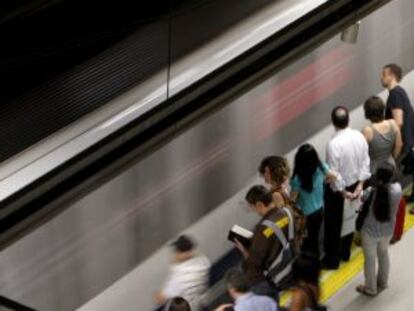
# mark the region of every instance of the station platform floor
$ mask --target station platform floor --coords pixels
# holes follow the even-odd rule
[[[373,298],[363,296],[357,293],[355,289],[358,285],[363,283],[364,279],[361,272],[347,284],[335,295],[328,301],[329,310],[342,311],[351,311],[355,310],[362,311],[409,311],[414,310],[414,230],[409,230],[400,242],[392,246],[390,251],[391,261],[391,267],[389,288],[377,296]]]
[[[328,306],[328,310],[343,311],[351,311],[355,310],[362,311],[403,311],[414,310],[414,216],[408,213],[410,206],[407,210],[405,221],[405,232],[401,241],[390,247],[391,267],[389,288],[373,298],[364,296],[356,292],[356,287],[364,282],[363,271],[364,258],[360,247],[353,246],[351,260],[347,263],[343,263],[338,271],[323,271],[321,278],[322,295],[321,299],[323,303]],[[290,296],[288,292],[282,295],[281,300],[282,305],[288,303]]]

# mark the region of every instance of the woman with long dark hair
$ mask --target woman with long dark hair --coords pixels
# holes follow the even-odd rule
[[[387,289],[390,265],[388,250],[390,240],[393,234],[399,204],[402,194],[401,185],[393,180],[394,172],[394,166],[389,163],[385,162],[378,165],[376,172],[375,185],[366,190],[363,197],[364,207],[362,212],[366,215],[361,224],[361,230],[362,244],[365,260],[364,268],[365,280],[365,284],[357,287],[357,291],[368,296],[374,296],[383,290]],[[376,274],[376,262],[378,258],[378,274]]]
[[[317,256],[319,256],[319,234],[323,216],[324,188],[326,178],[331,182],[336,179],[335,173],[330,170],[326,163],[322,163],[317,152],[313,146],[309,144],[303,144],[298,150],[295,156],[293,175],[291,181],[291,199],[295,202],[297,207],[302,210],[306,217],[307,229],[307,237],[304,242],[302,250],[314,253]]]

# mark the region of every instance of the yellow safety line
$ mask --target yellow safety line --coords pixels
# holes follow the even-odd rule
[[[355,277],[361,272],[363,268],[364,258],[361,248],[354,245],[353,247],[350,261],[342,264],[338,270],[334,271],[323,271],[321,277],[321,301],[324,303],[335,294]],[[405,222],[404,229],[405,232],[413,228],[414,226],[414,215],[410,215],[409,212],[410,207],[407,205]],[[285,307],[290,298],[290,294],[288,290],[281,295],[281,304]]]

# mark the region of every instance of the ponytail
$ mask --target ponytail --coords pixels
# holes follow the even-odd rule
[[[383,163],[377,170],[376,175],[377,179],[375,188],[376,192],[374,197],[373,208],[373,213],[377,221],[382,223],[391,221],[391,204],[390,200],[389,187],[392,181],[394,173],[394,167],[388,163]]]

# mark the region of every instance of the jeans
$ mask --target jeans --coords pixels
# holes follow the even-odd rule
[[[390,236],[383,237],[379,238],[372,237],[368,234],[363,231],[361,235],[362,239],[362,246],[365,259],[364,267],[365,283],[367,292],[371,294],[376,295],[379,291],[388,287],[388,282],[390,267],[390,263],[388,251],[389,246]],[[378,259],[378,273],[377,275],[376,267],[377,257]]]

